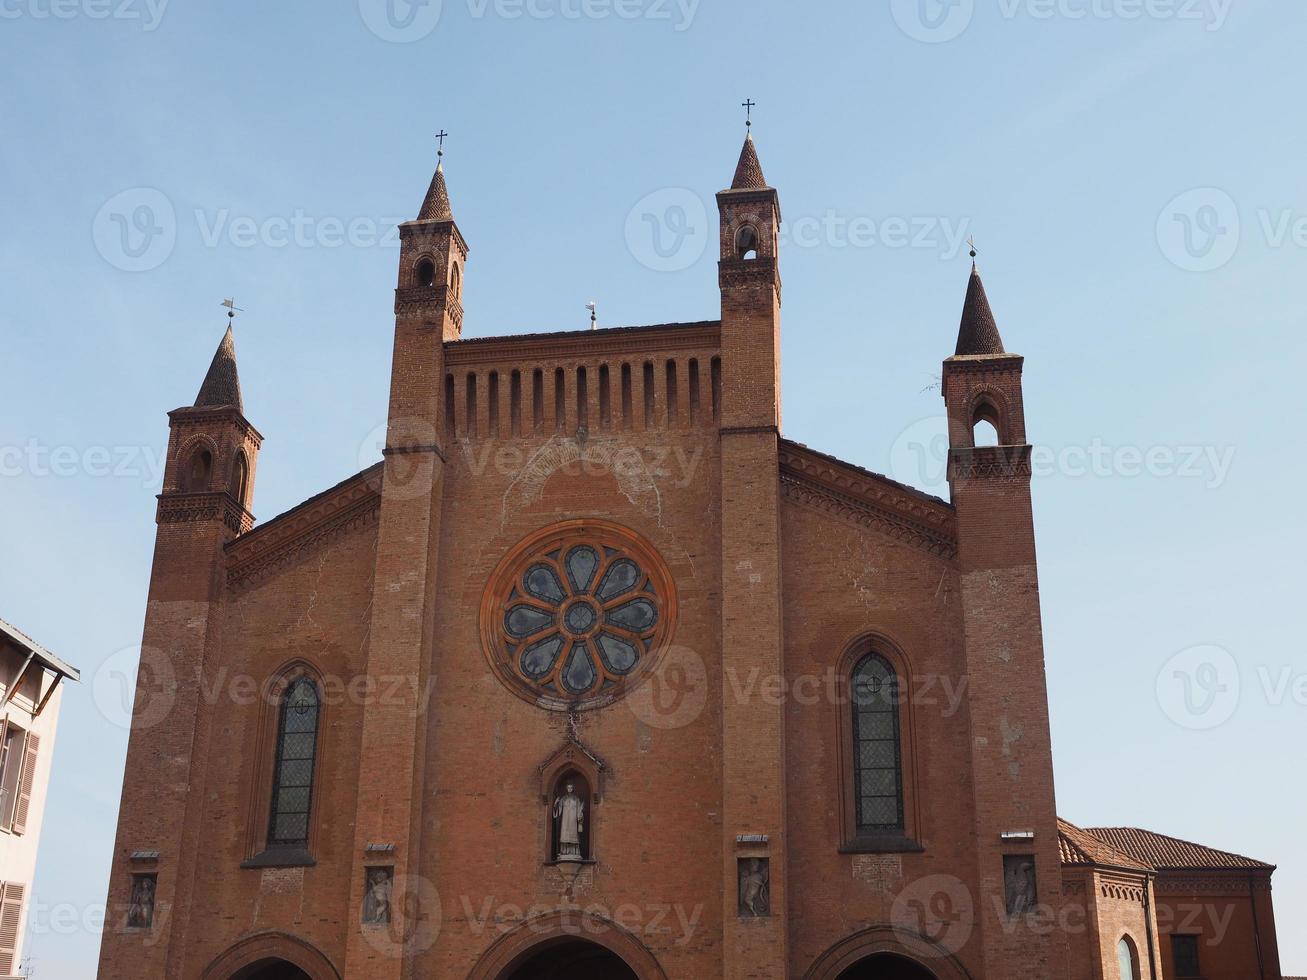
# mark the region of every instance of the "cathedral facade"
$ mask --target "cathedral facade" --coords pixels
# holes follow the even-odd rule
[[[951,501],[930,496],[782,437],[780,407],[780,205],[749,138],[720,206],[720,316],[700,322],[463,340],[462,283],[473,267],[439,166],[416,219],[402,225],[388,427],[382,462],[259,525],[251,513],[262,437],[246,416],[229,329],[193,405],[174,410],[101,960],[102,978],[629,978],[642,980],[919,978],[989,980],[1186,976],[1189,936],[1157,913],[1165,873],[1185,897],[1217,887],[1239,917],[1225,932],[1232,972],[1221,973],[1209,951],[1205,978],[1278,977],[1267,864],[1163,870],[1132,834],[1083,831],[1056,816],[1020,356],[1007,351],[974,268],[953,353],[943,361]]]

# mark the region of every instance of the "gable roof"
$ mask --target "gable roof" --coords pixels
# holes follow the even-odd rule
[[[1149,864],[1113,847],[1084,830],[1058,817],[1058,835],[1062,866],[1100,866],[1144,872],[1151,872],[1155,869]]]
[[[1138,828],[1126,827],[1108,827],[1104,828],[1089,828],[1088,833],[1140,861],[1146,862],[1159,870],[1274,870],[1274,866],[1251,858]]]

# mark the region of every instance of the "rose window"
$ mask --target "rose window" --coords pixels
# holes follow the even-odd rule
[[[605,522],[569,521],[537,533],[513,550],[494,573],[482,608],[482,634],[493,669],[516,692],[544,707],[567,709],[598,706],[619,697],[656,659],[670,634],[672,611],[670,574],[651,546],[625,528]]]

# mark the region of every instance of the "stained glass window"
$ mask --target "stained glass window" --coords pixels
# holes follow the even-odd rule
[[[568,708],[603,703],[623,690],[625,684],[654,660],[669,638],[671,614],[668,610],[669,577],[659,557],[630,534],[600,522],[577,524],[538,536],[536,545],[522,548],[492,580],[490,588],[498,597],[490,621],[483,620],[496,669],[515,687],[546,707]]]
[[[851,680],[855,799],[857,832],[861,834],[895,833],[903,830],[903,802],[898,678],[889,662],[873,652],[860,660],[854,669]]]
[[[307,847],[312,787],[316,754],[320,701],[316,686],[308,677],[300,677],[290,684],[282,698],[279,713],[277,749],[268,840],[269,847]]]

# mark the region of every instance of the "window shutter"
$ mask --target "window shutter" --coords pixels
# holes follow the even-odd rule
[[[33,733],[28,733],[26,740],[25,753],[19,786],[19,793],[14,814],[13,831],[17,834],[25,833],[34,782],[40,737]]]
[[[0,900],[0,975],[8,976],[13,974],[19,929],[22,917],[22,906],[25,890],[23,885],[5,882]]]

